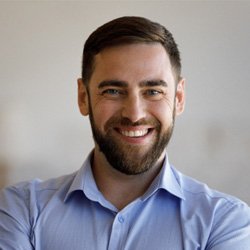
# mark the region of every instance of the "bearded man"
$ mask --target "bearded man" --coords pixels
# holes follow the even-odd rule
[[[90,250],[108,249],[113,250],[184,250],[250,250],[250,210],[248,205],[238,199],[211,189],[205,185],[182,174],[170,165],[167,154],[167,147],[173,131],[175,118],[183,112],[185,103],[185,80],[181,75],[181,62],[178,48],[171,33],[162,25],[141,17],[121,17],[104,24],[90,35],[84,46],[82,68],[82,76],[78,81],[78,101],[81,114],[89,117],[95,144],[94,148],[79,171],[70,175],[45,181],[36,180],[15,185],[2,190],[0,197],[0,249],[51,250],[85,249]]]

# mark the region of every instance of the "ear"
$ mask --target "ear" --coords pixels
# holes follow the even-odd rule
[[[82,115],[87,116],[89,113],[89,107],[88,96],[88,92],[84,83],[82,80],[83,79],[78,79],[78,103],[79,109]]]
[[[176,104],[175,102],[176,108],[175,106],[176,112],[175,110],[176,114],[176,115],[180,115],[184,110],[185,104],[185,80],[183,77],[178,83],[176,89],[176,94],[175,99],[176,97]]]

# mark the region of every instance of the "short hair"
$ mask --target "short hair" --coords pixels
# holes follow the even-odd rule
[[[114,46],[138,43],[158,43],[162,44],[166,51],[169,56],[172,68],[177,81],[181,78],[181,65],[180,54],[176,43],[172,35],[165,27],[158,23],[152,21],[143,17],[129,16],[125,16],[113,20],[104,24],[95,30],[88,38],[85,43],[83,51],[82,68],[82,79],[87,86],[94,70],[94,59],[97,54],[106,48]]]

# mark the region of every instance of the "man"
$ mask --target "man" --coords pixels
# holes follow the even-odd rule
[[[185,100],[185,81],[181,76],[181,64],[178,48],[170,32],[161,25],[139,17],[121,17],[105,24],[92,33],[85,43],[83,55],[82,78],[78,80],[78,99],[80,111],[84,116],[89,115],[95,146],[80,170],[74,174],[42,182],[37,180],[23,183],[4,189],[0,196],[0,249],[70,250],[87,249],[165,250],[201,250],[245,250],[250,249],[250,209],[246,204],[237,199],[210,189],[205,185],[183,175],[170,165],[165,151],[173,130],[175,117],[183,112]]]

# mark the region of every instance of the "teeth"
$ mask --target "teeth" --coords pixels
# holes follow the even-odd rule
[[[132,131],[121,131],[121,132],[124,136],[131,137],[140,137],[146,135],[148,132],[148,130],[146,129],[142,130]]]

